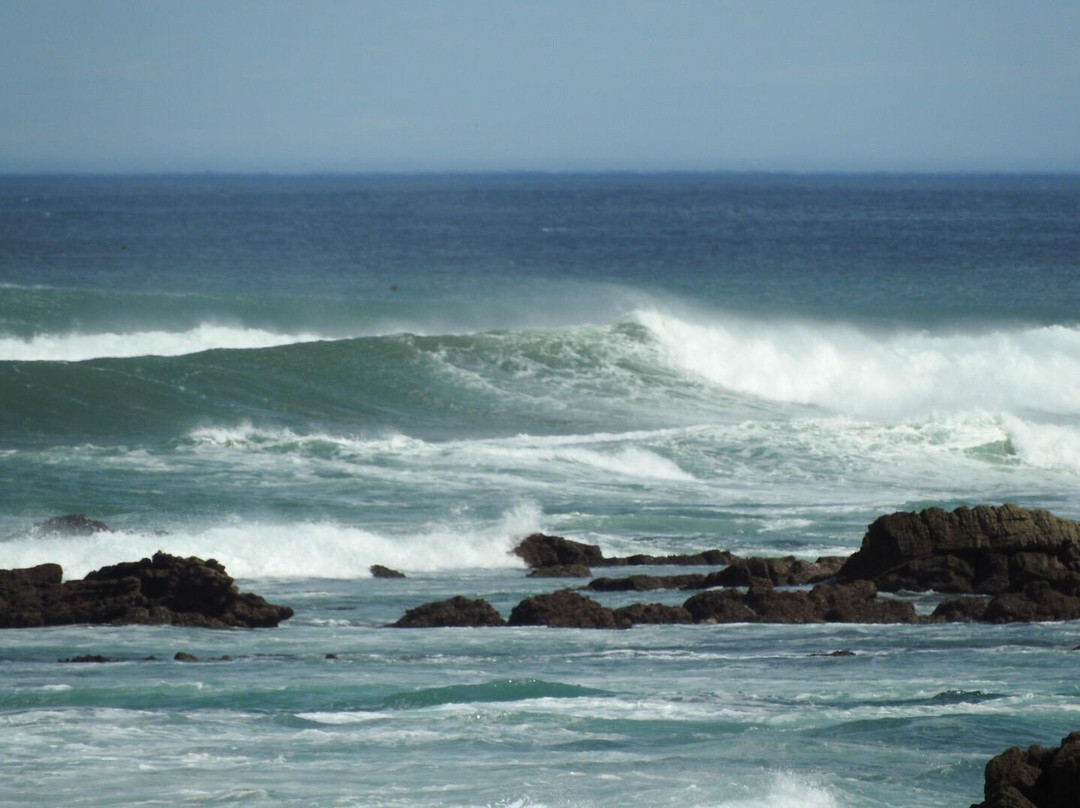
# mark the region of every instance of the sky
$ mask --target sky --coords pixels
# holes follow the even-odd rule
[[[1080,2],[1047,0],[618,0],[302,0],[0,0],[0,172],[204,172],[597,171],[1080,171]]]

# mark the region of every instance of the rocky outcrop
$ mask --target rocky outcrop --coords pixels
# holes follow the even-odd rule
[[[424,604],[409,610],[391,627],[402,628],[452,627],[481,627],[506,625],[503,617],[484,599],[469,599],[462,596],[457,596],[446,600]]]
[[[1080,798],[1080,732],[1074,732],[1063,739],[1060,747],[1050,748],[1034,745],[1025,750],[1015,746],[995,757],[986,765],[984,775],[984,801],[971,808],[1075,808]]]
[[[541,625],[550,627],[604,629],[629,628],[630,621],[617,619],[612,609],[605,607],[585,596],[568,590],[562,590],[557,592],[530,597],[520,602],[511,612],[508,622],[509,626],[528,626]]]
[[[588,567],[608,567],[658,565],[705,566],[720,566],[729,564],[736,557],[726,551],[716,549],[693,554],[656,556],[645,554],[637,554],[625,557],[606,558],[598,546],[578,542],[561,537],[535,533],[522,540],[512,551],[533,568],[572,565],[580,565]]]
[[[178,557],[159,552],[152,558],[105,567],[90,573],[82,580],[63,582],[60,565],[47,564],[28,569],[0,571],[0,628],[9,628],[80,624],[166,624],[201,627],[273,627],[294,614],[292,608],[270,604],[258,595],[238,592],[233,580],[217,561]]]
[[[809,591],[775,591],[766,583],[752,586],[745,595],[734,589],[708,590],[688,599],[684,606],[696,622],[802,623],[842,622],[847,623],[918,623],[913,605],[901,601],[876,599],[877,590],[872,583],[863,581],[846,584],[820,584]]]
[[[917,513],[903,512],[881,517],[871,524],[859,550],[847,560],[837,574],[840,580],[872,580],[881,591],[930,590],[946,593],[977,593],[994,595],[1021,590],[1032,582],[1043,581],[1059,592],[1080,595],[1080,525],[1042,510],[1027,510],[1008,504],[1001,506],[961,507],[950,513],[936,507]]]

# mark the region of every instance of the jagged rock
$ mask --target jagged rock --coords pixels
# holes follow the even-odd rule
[[[1018,747],[1012,747],[989,761],[984,772],[984,802],[971,808],[1075,808],[1080,790],[1080,732],[1074,732],[1064,738],[1058,748],[1046,748],[1036,745],[1024,750]]]
[[[506,624],[500,614],[486,601],[482,599],[471,600],[462,596],[457,596],[447,600],[424,604],[409,610],[392,626],[398,628],[451,627],[471,627],[500,626]]]
[[[589,567],[581,564],[572,564],[570,565],[563,565],[539,567],[532,570],[527,577],[546,577],[553,578],[564,577],[585,578],[591,576],[591,571]]]
[[[173,656],[174,661],[185,662],[199,662],[198,657],[187,652],[178,652]]]
[[[369,566],[369,571],[374,578],[382,578],[393,579],[406,578],[405,574],[404,574],[399,571],[377,564]]]
[[[607,567],[652,565],[715,566],[728,565],[735,557],[729,552],[715,549],[693,554],[656,556],[644,554],[637,554],[625,557],[605,558],[598,545],[589,545],[560,537],[534,533],[521,541],[512,552],[525,560],[526,564],[533,568],[570,565],[581,565],[589,567]]]
[[[84,514],[78,513],[49,518],[33,526],[33,532],[40,535],[49,534],[78,535],[88,535],[98,532],[112,532],[110,528],[103,522],[89,518]]]
[[[239,592],[221,565],[213,559],[182,558],[159,552],[151,559],[108,566],[90,573],[81,581],[62,582],[62,569],[57,565],[43,565],[29,569],[0,571],[0,628],[92,623],[131,624],[167,624],[218,628],[231,627],[271,627],[294,615],[292,608],[270,604],[258,595]]]
[[[627,628],[631,625],[628,620],[617,620],[612,610],[583,595],[565,589],[554,593],[532,596],[522,601],[513,609],[507,623],[511,626],[543,625],[551,627],[568,628],[591,628],[606,629]]]
[[[1080,525],[1042,510],[1028,510],[1008,504],[1001,506],[961,507],[950,513],[936,507],[917,513],[897,513],[881,517],[871,524],[859,550],[847,560],[837,575],[842,580],[872,580],[881,591],[928,590],[951,593],[999,594],[1019,590],[1034,581],[1044,581],[1065,594],[1080,594]]]
[[[810,657],[849,657],[856,656],[855,652],[854,652],[849,649],[839,649],[831,652],[823,653],[811,653]]]
[[[702,574],[686,574],[688,575],[662,576],[632,575],[627,577],[609,578],[605,577],[594,579],[587,585],[588,589],[595,591],[650,591],[660,589],[670,589],[675,590],[704,588],[703,583],[706,577]]]
[[[683,606],[673,606],[657,603],[645,604],[638,603],[614,609],[613,613],[617,623],[628,622],[634,624],[686,624],[694,622],[693,617]]]
[[[580,543],[560,537],[536,533],[528,536],[514,548],[513,553],[523,558],[528,565],[532,568],[574,565],[580,565],[588,567],[603,565],[604,559],[599,546]]]
[[[81,655],[59,660],[63,663],[92,663],[97,664],[106,663],[114,661],[107,657],[99,655]]]
[[[824,622],[872,623],[911,623],[918,622],[913,605],[900,601],[881,601],[876,598],[876,589],[871,582],[858,582],[846,584],[820,584],[809,591],[774,591],[766,580],[762,580],[763,585],[753,585],[745,595],[735,590],[708,590],[688,599],[684,605],[696,622],[719,622],[817,623]]]

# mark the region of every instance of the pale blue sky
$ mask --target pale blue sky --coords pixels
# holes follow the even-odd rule
[[[593,2],[303,0],[0,0],[0,171],[428,171],[517,170],[1080,171],[1080,1],[876,0]]]

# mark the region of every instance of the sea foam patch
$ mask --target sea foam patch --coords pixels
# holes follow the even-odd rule
[[[537,506],[526,502],[508,510],[494,522],[471,522],[448,518],[445,524],[428,525],[403,535],[384,534],[335,522],[303,522],[283,524],[236,520],[202,529],[164,534],[132,532],[101,532],[86,536],[31,536],[9,540],[4,546],[6,567],[18,568],[53,562],[62,565],[66,579],[80,578],[101,566],[148,557],[160,550],[177,555],[218,559],[234,578],[369,578],[369,567],[375,563],[409,571],[509,568],[522,567],[522,561],[508,552],[520,538],[540,529],[541,513]]]

